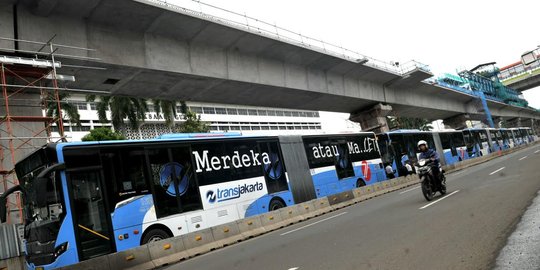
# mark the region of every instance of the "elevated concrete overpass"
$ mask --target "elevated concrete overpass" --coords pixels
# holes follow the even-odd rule
[[[77,53],[63,47],[56,52],[63,65],[60,74],[75,75],[77,81],[64,83],[67,88],[98,90],[106,93],[151,98],[166,98],[207,102],[265,106],[353,113],[353,118],[365,124],[371,118],[384,114],[374,106],[381,103],[392,105],[390,114],[407,117],[424,117],[430,119],[454,119],[466,113],[470,119],[484,119],[483,111],[479,110],[474,97],[458,91],[423,82],[432,75],[424,66],[417,65],[404,69],[383,66],[366,57],[353,58],[295,42],[289,39],[272,36],[253,28],[249,29],[226,21],[169,6],[157,1],[133,0],[60,0],[52,1],[30,0],[2,0],[0,21],[0,34],[9,38],[45,41],[55,36],[54,43],[96,49],[79,55],[80,59],[60,55]],[[503,119],[540,119],[540,112],[529,109],[488,101],[492,115]],[[39,49],[40,44],[24,44],[4,39],[0,45],[3,54],[10,53],[21,55]],[[376,112],[371,116],[365,112]],[[80,66],[97,67],[89,69]]]
[[[527,66],[523,65],[521,61],[512,64],[505,67],[501,68],[500,78],[503,84],[521,92],[540,86],[540,60],[539,60]]]

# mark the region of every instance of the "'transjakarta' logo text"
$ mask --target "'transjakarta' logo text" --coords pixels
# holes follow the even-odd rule
[[[242,194],[244,194],[258,191],[262,191],[264,187],[262,183],[256,182],[253,184],[247,184],[239,185],[235,187],[221,189],[219,188],[214,192],[213,190],[209,190],[206,195],[207,200],[211,203],[225,201],[240,198]]]

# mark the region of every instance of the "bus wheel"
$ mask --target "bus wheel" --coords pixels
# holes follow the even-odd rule
[[[270,202],[269,207],[269,211],[273,211],[287,206],[285,204],[281,199],[272,199]]]
[[[359,178],[356,183],[356,187],[358,188],[364,186],[366,186],[366,184],[364,180],[360,178]]]
[[[145,244],[158,241],[169,238],[170,236],[166,231],[159,229],[152,229],[144,234],[142,241],[142,244]]]

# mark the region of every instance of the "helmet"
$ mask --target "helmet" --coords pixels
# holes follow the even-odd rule
[[[427,148],[427,142],[425,140],[421,140],[417,143],[417,147],[420,148],[421,145],[426,145]]]

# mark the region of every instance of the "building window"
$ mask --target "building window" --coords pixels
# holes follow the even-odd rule
[[[226,111],[227,109],[227,114],[230,115],[238,115],[238,112],[236,108],[227,108]]]
[[[83,102],[73,102],[72,104],[76,106],[78,110],[87,110],[87,103]]]
[[[271,128],[267,126],[262,126],[261,129],[264,130],[268,130]]]
[[[266,116],[267,115],[267,111],[265,110],[258,110],[258,115],[262,116]]]
[[[203,107],[203,113],[206,114],[215,114],[215,110],[214,107]]]
[[[215,109],[216,114],[227,114],[227,110],[225,108],[221,108],[217,107]]]
[[[97,109],[97,104],[93,102],[88,104],[90,105],[90,110],[96,111]]]
[[[280,110],[276,111],[276,116],[284,116],[284,112],[282,111],[278,111]]]
[[[270,116],[276,116],[276,111],[274,110],[267,110],[267,115]]]
[[[189,109],[193,112],[198,114],[202,114],[203,112],[202,108],[200,107],[189,107]]]
[[[245,109],[239,109],[237,110],[239,115],[248,115],[247,110]]]
[[[210,130],[215,131],[219,130],[218,129],[218,127],[216,126],[210,126]]]
[[[291,117],[292,115],[293,114],[289,111],[285,111],[284,110],[283,115],[287,117]]]
[[[300,112],[294,111],[290,113],[293,115],[291,116],[295,117],[299,117],[300,116],[299,113]]]
[[[257,112],[257,110],[253,109],[248,109],[248,114],[251,115],[258,115]]]
[[[259,126],[252,126],[251,129],[254,130],[259,130],[262,128]]]
[[[240,127],[238,126],[232,126],[231,125],[230,130],[240,130]]]

